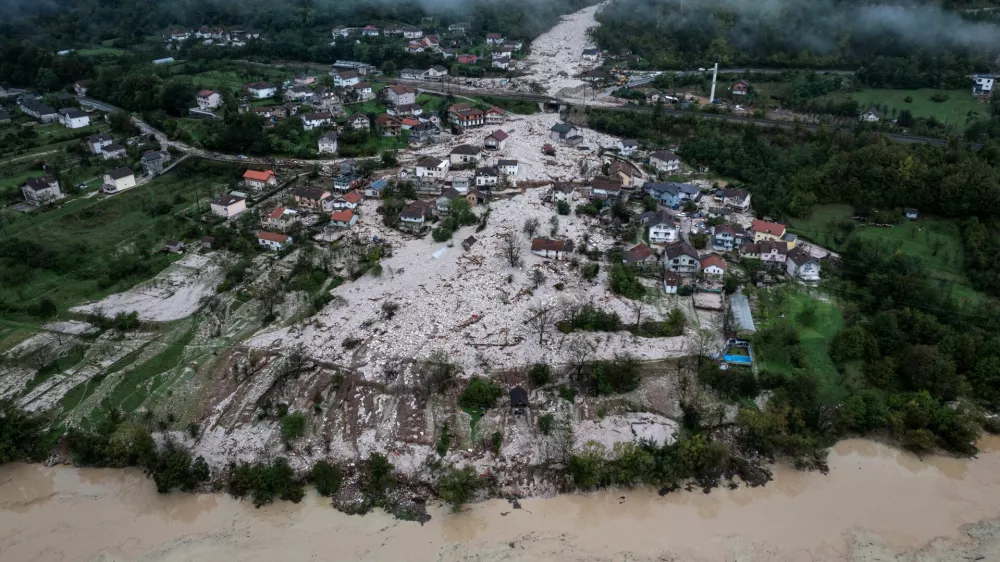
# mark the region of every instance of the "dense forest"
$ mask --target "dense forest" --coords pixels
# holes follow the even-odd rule
[[[240,49],[197,48],[186,53],[184,59],[251,58],[261,60],[284,59],[329,63],[337,59],[356,59],[379,66],[390,60],[398,68],[426,61],[407,55],[397,44],[379,38],[359,43],[342,41],[330,46],[333,26],[407,24],[422,25],[425,30],[443,32],[449,24],[462,21],[471,23],[469,33],[480,37],[489,32],[503,33],[506,37],[530,40],[552,26],[560,16],[590,4],[593,0],[554,0],[543,2],[517,0],[501,3],[482,1],[434,6],[411,1],[387,2],[350,0],[342,2],[313,0],[291,3],[275,0],[244,2],[165,0],[150,3],[125,1],[63,0],[38,5],[47,9],[38,14],[23,13],[21,18],[5,18],[0,24],[0,83],[43,88],[55,87],[92,74],[91,62],[78,56],[56,56],[56,51],[105,45],[140,52],[143,63],[167,54],[161,37],[174,28],[193,30],[203,25],[260,31],[267,39]]]
[[[825,0],[819,3],[790,0],[762,3],[716,0],[694,3],[681,0],[617,0],[599,11],[598,19],[603,25],[591,32],[600,46],[614,52],[628,50],[644,59],[647,66],[664,69],[688,69],[708,66],[717,59],[724,66],[747,66],[785,68],[839,68],[857,70],[862,82],[874,87],[966,87],[968,73],[988,70],[1000,46],[1000,35],[990,21],[976,22],[933,5],[909,7],[863,3],[852,0]],[[978,12],[974,17],[991,18],[993,12]]]

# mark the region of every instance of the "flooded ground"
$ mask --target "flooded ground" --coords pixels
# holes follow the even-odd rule
[[[14,465],[0,467],[0,561],[83,561],[360,560],[712,560],[767,561],[1000,560],[1000,535],[995,517],[1000,516],[1000,438],[983,441],[984,452],[974,461],[936,457],[924,461],[886,446],[863,440],[842,441],[831,454],[829,476],[777,467],[774,482],[765,488],[675,493],[662,498],[648,490],[596,493],[524,500],[519,511],[503,500],[474,505],[457,515],[440,508],[432,510],[433,519],[424,526],[375,514],[364,517],[346,516],[330,508],[328,502],[311,493],[301,504],[280,503],[259,510],[223,495],[158,495],[141,472]]]

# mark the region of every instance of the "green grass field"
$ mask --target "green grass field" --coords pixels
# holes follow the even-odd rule
[[[970,112],[977,117],[988,116],[989,105],[976,101],[969,89],[955,90],[937,90],[924,88],[916,90],[899,90],[877,89],[866,90],[854,93],[853,98],[857,100],[862,111],[875,104],[899,111],[909,110],[914,117],[925,118],[934,117],[943,123],[962,129],[966,126],[967,117]],[[943,102],[935,102],[930,99],[936,92],[942,92],[948,95],[948,100]],[[905,98],[912,97],[912,102],[906,103]]]
[[[762,291],[758,294],[760,305],[756,319],[759,332],[782,322],[790,322],[799,336],[799,347],[810,371],[820,378],[820,398],[828,404],[836,404],[847,396],[841,376],[828,353],[829,344],[843,326],[843,319],[835,300],[817,295],[810,295],[796,289],[779,288],[769,291]],[[777,349],[766,346],[756,346],[755,352],[759,368],[791,375],[794,369],[793,363],[788,356]]]
[[[104,46],[100,46],[98,47],[94,47],[81,49],[76,52],[79,56],[84,57],[109,56],[120,56],[127,53],[127,50]]]
[[[963,272],[965,256],[959,227],[954,221],[930,217],[924,217],[917,221],[903,223],[891,228],[856,227],[845,242],[855,237],[883,243],[890,252],[900,251],[908,255],[919,257],[924,263],[933,279],[949,289],[959,302],[975,305],[985,297],[972,288]],[[838,234],[830,222],[850,220],[853,209],[847,204],[815,205],[812,215],[806,219],[794,219],[788,224],[791,231],[819,244],[837,250],[844,245],[837,243]]]
[[[79,265],[63,274],[47,269],[26,270],[27,279],[15,286],[8,284],[0,286],[0,299],[18,305],[26,305],[42,297],[51,298],[61,310],[126,289],[132,285],[156,274],[175,257],[164,259],[161,253],[145,258],[150,268],[145,274],[138,274],[103,288],[98,281],[109,266],[109,258],[115,251],[127,248],[155,250],[164,238],[179,238],[187,224],[172,215],[193,207],[198,196],[204,209],[207,198],[206,183],[213,180],[228,181],[230,174],[218,167],[202,167],[195,177],[182,177],[174,171],[124,193],[111,197],[100,195],[90,198],[78,198],[58,208],[42,209],[26,215],[9,209],[1,210],[4,236],[32,240],[49,250],[79,261]],[[166,204],[168,209],[153,210]],[[181,167],[195,164],[189,160]]]

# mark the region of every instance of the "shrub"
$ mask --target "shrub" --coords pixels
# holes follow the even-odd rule
[[[279,457],[269,464],[257,463],[251,464],[244,462],[237,465],[231,465],[228,486],[229,493],[235,497],[241,498],[251,495],[256,508],[273,502],[276,496],[281,499],[298,503],[304,496],[304,490],[302,482],[296,478],[293,470],[288,463],[287,459]]]
[[[935,92],[931,97],[930,95],[930,100],[936,103],[942,103],[948,101],[949,97],[947,93],[938,91],[940,92]]]
[[[558,201],[557,204],[557,211],[559,215],[570,215],[571,209],[569,203],[565,201]]]
[[[535,363],[529,371],[529,379],[534,386],[539,387],[543,386],[549,382],[550,383],[552,371],[550,365],[543,363]]]
[[[385,492],[395,487],[397,483],[394,473],[394,467],[385,456],[378,453],[372,453],[365,464],[365,475],[361,490],[372,496],[381,496]]]
[[[586,280],[590,281],[596,278],[599,272],[599,264],[595,262],[589,262],[584,265],[581,271],[582,277]]]
[[[472,498],[481,485],[481,481],[473,467],[467,467],[460,469],[450,466],[438,480],[438,496],[451,505],[454,511],[459,511],[461,507]]]
[[[342,474],[339,468],[330,464],[324,460],[316,462],[313,466],[311,472],[311,479],[315,486],[317,491],[321,496],[328,497],[338,492],[341,486],[342,480]]]
[[[545,435],[549,435],[553,427],[554,423],[554,416],[551,414],[544,414],[538,417],[538,426],[541,433]]]
[[[492,434],[491,439],[491,449],[494,455],[494,456],[498,456],[501,450],[503,437],[501,432],[497,431]]]
[[[503,390],[496,384],[484,379],[474,377],[459,398],[459,403],[461,407],[468,409],[486,410],[494,406],[496,402],[503,394]]]
[[[906,97],[905,95],[904,102],[907,103],[912,103],[913,101],[913,97],[908,95]]]
[[[303,436],[305,432],[306,420],[304,415],[300,412],[296,412],[283,416],[280,421],[281,431],[282,436],[286,442],[291,442]]]
[[[633,271],[620,263],[617,263],[611,267],[609,274],[609,286],[613,292],[630,299],[640,299],[646,295],[646,288],[641,284]]]
[[[451,437],[448,424],[446,422],[442,428],[438,442],[436,447],[436,451],[439,456],[443,457],[446,455],[450,445]]]
[[[451,239],[453,232],[451,229],[447,229],[443,227],[437,227],[432,232],[432,237],[435,242],[444,242]]]
[[[559,388],[559,393],[560,397],[569,402],[572,403],[575,401],[576,391],[574,388],[567,386],[563,386]]]

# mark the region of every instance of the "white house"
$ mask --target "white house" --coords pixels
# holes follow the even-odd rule
[[[108,172],[104,175],[103,180],[102,192],[109,194],[117,193],[135,186],[136,182],[134,174],[130,168],[122,167]]]
[[[700,257],[696,249],[686,242],[677,242],[666,247],[664,251],[664,266],[667,271],[671,271],[677,273],[698,273],[701,262]]]
[[[720,278],[724,276],[727,268],[727,264],[721,257],[714,255],[709,255],[701,260],[701,268],[706,277]]]
[[[617,141],[615,147],[621,155],[627,156],[631,156],[638,148],[638,142],[634,139],[624,139]]]
[[[357,191],[350,191],[333,200],[329,205],[324,206],[335,210],[355,210],[361,204],[363,197],[361,193]]]
[[[488,33],[487,36],[487,43],[490,45],[502,45],[505,41],[504,35],[497,33]]]
[[[367,37],[376,37],[380,35],[380,29],[377,27],[371,25],[367,25],[361,30],[363,35]]]
[[[416,94],[415,90],[412,86],[406,85],[395,84],[386,87],[386,101],[393,106],[402,106],[415,104],[416,100]]]
[[[672,244],[676,242],[680,239],[680,232],[673,218],[668,214],[664,212],[658,212],[649,222],[649,239],[651,243],[658,244]]]
[[[444,66],[435,65],[428,69],[425,74],[426,78],[433,80],[438,80],[448,75],[448,71]]]
[[[668,271],[664,273],[663,282],[663,287],[666,294],[677,294],[679,287],[683,285],[683,279],[676,273]]]
[[[723,205],[737,209],[745,212],[749,209],[751,196],[748,192],[734,188],[723,188],[720,194],[722,199]]]
[[[36,207],[47,203],[65,198],[65,194],[61,192],[58,181],[51,177],[44,176],[35,178],[29,178],[22,187],[22,192],[26,202]]]
[[[445,160],[432,157],[425,157],[418,161],[416,168],[416,177],[420,178],[435,179],[444,179],[450,168],[450,160]]]
[[[262,189],[266,187],[277,185],[277,178],[274,172],[270,170],[261,171],[253,170],[246,170],[243,176],[243,182],[249,187],[257,189]]]
[[[563,123],[557,123],[550,128],[550,138],[553,140],[565,143],[567,139],[578,135],[579,133],[575,127],[569,124]]]
[[[412,27],[402,28],[402,36],[406,39],[419,39],[423,37],[423,32],[421,29]]]
[[[104,134],[92,135],[87,139],[88,146],[92,153],[97,154],[101,154],[104,148],[114,143],[113,137],[109,134]]]
[[[594,48],[584,49],[582,52],[582,60],[589,62],[596,62],[599,57],[599,53],[598,49]]]
[[[207,110],[215,109],[221,106],[222,102],[221,96],[216,92],[206,89],[197,93],[197,104],[200,109]]]
[[[481,167],[476,170],[475,177],[477,187],[489,187],[498,185],[500,180],[500,173],[495,167]]]
[[[68,128],[73,129],[86,127],[90,125],[90,118],[88,114],[76,108],[64,108],[59,110],[59,122]]]
[[[400,78],[404,80],[422,80],[426,75],[426,71],[415,69],[404,69],[400,71]]]
[[[321,137],[318,142],[318,154],[336,154],[338,149],[338,137],[336,133],[330,132]]]
[[[569,254],[573,252],[573,245],[571,240],[557,240],[546,238],[536,238],[532,240],[531,251],[533,254],[544,258],[560,260],[566,259]]]
[[[111,160],[123,158],[127,157],[127,151],[124,146],[117,144],[109,144],[102,149],[101,155],[103,160]]]
[[[358,73],[352,70],[342,70],[340,71],[336,71],[332,73],[335,87],[352,87],[360,83],[361,79]]]
[[[363,129],[370,129],[370,121],[368,117],[364,115],[360,114],[355,114],[349,118],[348,123],[352,129],[356,130]]]
[[[673,152],[667,151],[658,151],[650,155],[650,165],[654,167],[658,172],[665,173],[674,172],[680,170],[680,159]]]
[[[43,124],[52,122],[59,118],[59,114],[55,109],[48,105],[35,100],[27,100],[17,102],[22,112],[36,119]]]
[[[806,281],[818,281],[820,278],[820,261],[813,257],[801,248],[789,252],[785,264],[787,274],[793,279],[797,278]]]
[[[470,145],[459,145],[452,150],[450,154],[450,161],[452,165],[475,164],[479,163],[481,151],[483,150],[478,147]]]
[[[502,57],[500,58],[494,58],[491,65],[492,67],[504,70],[508,70],[511,65],[511,59],[508,57]]]
[[[326,126],[330,124],[332,120],[332,115],[328,112],[318,112],[306,114],[301,116],[303,123],[303,129],[308,131]]]
[[[485,125],[502,125],[507,119],[507,112],[501,108],[495,106],[488,109],[485,113]]]
[[[246,85],[247,92],[256,99],[265,99],[273,97],[276,94],[277,90],[276,86],[267,83],[259,82],[258,83],[254,83]]]
[[[860,118],[861,121],[872,123],[873,122],[878,122],[880,119],[880,114],[878,110],[873,106],[867,111],[862,114]]]
[[[434,203],[425,201],[413,201],[404,207],[399,216],[402,226],[414,229],[418,229],[423,226],[426,220],[433,212]]]
[[[293,243],[292,237],[282,234],[264,231],[260,231],[257,236],[259,245],[264,247],[269,250],[278,251],[283,249]]]
[[[358,222],[358,215],[352,210],[343,210],[341,211],[333,212],[330,216],[330,221],[329,226],[337,228],[349,228]]]
[[[570,184],[557,184],[553,187],[551,197],[554,202],[573,202],[576,198],[576,187]]]
[[[230,194],[225,194],[210,203],[211,211],[214,215],[226,218],[231,218],[239,215],[247,210],[246,203],[246,199],[242,197]]]
[[[995,82],[995,76],[991,75],[973,75],[973,87],[972,92],[974,96],[986,96],[991,95]]]
[[[502,159],[498,161],[497,166],[500,172],[509,177],[516,177],[519,170],[519,163],[517,160],[509,159]]]
[[[362,83],[355,84],[352,88],[357,94],[359,101],[368,101],[374,98],[374,94],[372,89],[370,85],[366,82],[360,82]]]
[[[496,130],[484,139],[484,147],[493,150],[500,150],[504,149],[508,138],[508,134],[502,130]]]

